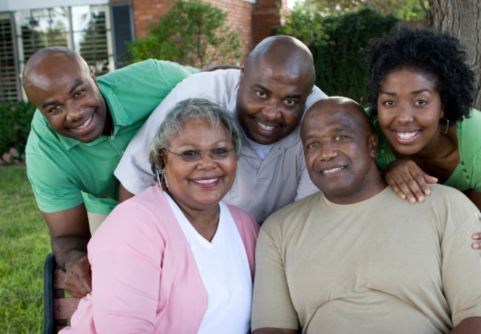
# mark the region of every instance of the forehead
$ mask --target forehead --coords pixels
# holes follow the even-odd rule
[[[424,88],[435,89],[436,85],[435,78],[420,71],[404,69],[402,69],[387,74],[384,79],[381,83],[381,88],[394,87],[398,89],[407,90],[419,89]]]
[[[216,142],[223,141],[231,142],[231,141],[227,130],[221,122],[217,126],[213,126],[209,121],[201,118],[195,118],[193,119],[186,119],[181,124],[181,132],[174,133],[169,139],[169,144],[173,146],[178,146],[186,144],[191,144],[195,146],[209,145]]]
[[[308,117],[303,120],[302,133],[303,138],[310,135],[316,135],[329,134],[343,131],[353,133],[362,133],[364,128],[362,124],[364,122],[358,114],[341,105],[337,105],[335,106],[315,107],[315,109],[311,110]]]
[[[33,89],[39,89],[47,91],[52,90],[56,91],[62,88],[68,90],[75,81],[84,79],[87,74],[76,61],[68,57],[48,57],[34,67],[28,75],[28,88]]]
[[[290,62],[282,66],[273,64],[266,60],[262,60],[257,61],[253,68],[247,72],[246,79],[251,84],[258,84],[264,86],[269,89],[292,90],[297,90],[312,89],[309,86],[308,74],[301,64]]]

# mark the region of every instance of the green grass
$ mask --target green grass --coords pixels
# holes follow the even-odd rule
[[[0,167],[0,334],[32,333],[42,333],[43,327],[43,266],[46,255],[51,252],[50,241],[48,229],[36,205],[35,199],[26,175],[26,167]]]

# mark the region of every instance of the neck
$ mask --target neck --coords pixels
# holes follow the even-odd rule
[[[333,203],[337,204],[346,205],[358,203],[369,199],[373,197],[381,192],[387,187],[387,183],[385,182],[373,161],[373,165],[370,170],[368,174],[364,177],[363,181],[353,192],[352,190],[347,193],[339,194],[336,196],[331,196],[327,194],[324,194],[327,199]]]
[[[102,135],[106,135],[109,136],[112,134],[112,130],[114,126],[113,124],[113,120],[107,103],[104,101],[106,108],[106,117],[103,130]]]
[[[218,203],[206,209],[201,210],[192,208],[178,200],[176,197],[171,195],[172,198],[176,203],[182,211],[187,219],[193,226],[197,231],[200,234],[209,241],[213,240],[219,221],[220,211],[220,207]]]

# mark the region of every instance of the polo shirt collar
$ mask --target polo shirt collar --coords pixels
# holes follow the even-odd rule
[[[111,89],[106,85],[99,81],[100,91],[105,100],[107,104],[112,117],[114,128],[113,135],[116,135],[121,127],[124,127],[133,124],[133,123],[127,114]],[[58,134],[59,140],[64,147],[68,150],[82,143],[77,140],[59,135]],[[102,135],[97,139],[92,142],[83,144],[86,146],[94,146],[99,144],[103,142],[108,139],[108,136]]]

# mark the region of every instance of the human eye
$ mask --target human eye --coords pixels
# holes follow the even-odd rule
[[[267,97],[267,94],[266,93],[262,91],[256,90],[255,92],[258,97],[263,99]]]
[[[195,157],[199,155],[200,153],[199,151],[193,150],[188,150],[183,152],[179,155],[186,157]]]
[[[309,142],[311,143],[307,143],[306,146],[306,150],[312,149],[318,147],[319,145],[319,143],[317,142]]]
[[[335,139],[336,141],[340,141],[348,138],[348,136],[344,135],[339,135],[335,137]]]
[[[296,105],[297,103],[297,101],[288,99],[286,100],[284,100],[284,102],[288,107],[292,107]]]
[[[74,97],[77,97],[83,94],[85,90],[84,89],[77,91],[74,95]]]
[[[416,106],[424,106],[428,104],[429,103],[425,100],[420,99],[422,100],[417,100],[415,103]]]
[[[389,107],[394,105],[394,101],[390,100],[387,100],[383,102],[382,105],[385,106]]]
[[[55,106],[49,110],[49,113],[55,113],[59,111],[60,110],[60,106]]]

